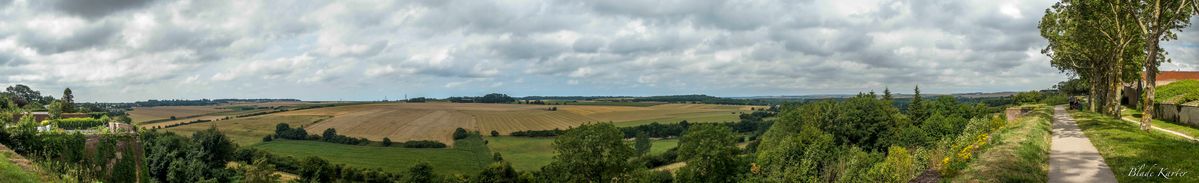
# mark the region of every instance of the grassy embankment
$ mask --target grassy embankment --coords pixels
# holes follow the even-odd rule
[[[992,134],[991,147],[985,152],[978,155],[978,159],[969,163],[962,173],[954,178],[951,182],[1047,182],[1048,160],[1051,134],[1052,112],[1049,106],[1040,105],[1027,115],[1009,123],[1003,128]]]
[[[29,172],[25,170],[21,167],[9,161],[9,152],[0,152],[0,179],[3,182],[26,183],[42,182],[35,173]]]
[[[1147,132],[1140,130],[1138,125],[1117,119],[1089,112],[1074,112],[1074,116],[1079,126],[1104,157],[1106,162],[1116,176],[1119,182],[1199,182],[1199,176],[1195,176],[1194,172],[1199,172],[1199,168],[1195,167],[1199,162],[1196,157],[1199,153],[1199,144],[1195,144],[1177,136],[1158,131]],[[1161,168],[1166,168],[1165,173],[1174,172],[1192,172],[1183,176],[1168,177],[1168,179],[1157,174]],[[1140,166],[1146,167],[1138,172],[1148,172],[1151,176],[1129,176],[1133,169]]]
[[[279,140],[257,144],[251,147],[268,151],[276,155],[285,156],[291,156],[300,159],[311,156],[316,156],[327,160],[333,164],[344,164],[351,167],[366,168],[379,168],[389,172],[405,172],[409,168],[421,162],[427,162],[431,164],[435,173],[446,175],[458,174],[469,175],[476,174],[492,161],[490,152],[481,138],[466,138],[455,142],[456,146],[449,148],[409,148],[350,145],[313,141]]]
[[[522,171],[533,171],[537,170],[553,161],[553,158],[555,154],[553,144],[554,138],[541,138],[519,137],[502,136],[500,137],[489,137],[485,138],[490,142],[487,145],[492,151],[500,153],[504,159],[512,164],[515,169]],[[657,154],[662,153],[677,146],[678,139],[665,139],[663,140],[653,140],[650,154]],[[629,142],[630,147],[633,142]]]

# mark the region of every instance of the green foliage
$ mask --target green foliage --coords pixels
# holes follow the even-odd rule
[[[467,137],[470,135],[468,131],[462,128],[456,128],[453,133],[452,136],[454,140],[462,139]]]
[[[303,140],[307,139],[308,133],[302,127],[292,128],[286,123],[280,123],[276,125],[275,136],[282,139]]]
[[[98,126],[104,126],[108,121],[103,119],[83,118],[68,118],[64,119],[53,120],[52,123],[56,124],[59,128],[68,129],[85,129]]]
[[[889,150],[885,159],[882,163],[876,164],[869,171],[867,175],[873,179],[871,182],[904,183],[907,182],[916,176],[918,171],[914,165],[913,157],[908,152],[905,148],[901,147],[892,146]]]
[[[792,129],[785,128],[793,125],[800,126],[799,121],[786,121],[780,120],[775,126],[768,130],[762,139],[756,154],[756,165],[753,173],[766,182],[785,182],[789,181],[806,182],[824,182],[821,176],[821,170],[827,166],[834,155],[835,144],[833,135],[824,132],[814,126],[806,125]]]
[[[542,168],[542,180],[554,182],[614,182],[631,177],[634,166],[627,161],[635,155],[634,150],[623,142],[623,136],[620,130],[611,123],[601,123],[597,124],[585,124],[569,131],[555,139],[554,145],[557,155],[552,163]]]
[[[382,145],[386,147],[389,146],[391,146],[393,142],[392,142],[390,138],[386,137],[384,137],[382,141]]]
[[[222,133],[214,127],[210,127],[209,129],[197,132],[192,135],[192,141],[195,142],[200,153],[198,158],[204,162],[208,163],[208,167],[224,167],[237,147]]]
[[[636,151],[638,155],[644,155],[649,152],[652,147],[652,143],[651,143],[647,134],[643,132],[644,133],[638,133],[635,139],[635,144],[634,146]]]
[[[274,165],[269,163],[264,159],[258,159],[253,161],[253,164],[247,166],[243,169],[244,173],[242,182],[247,183],[275,183],[279,182],[280,176],[273,173],[276,169]]]
[[[519,174],[509,163],[500,161],[493,163],[490,165],[471,180],[470,182],[477,183],[508,183],[529,182],[532,180],[522,180]]]
[[[833,120],[810,121],[816,123],[824,123],[818,126],[824,126],[823,130],[833,134],[839,144],[847,144],[859,146],[867,150],[882,150],[889,146],[883,139],[894,127],[907,124],[907,118],[887,102],[870,97],[854,97],[843,102],[837,105],[837,109],[834,114]]]
[[[907,107],[907,114],[912,120],[917,121],[921,121],[930,114],[926,108],[923,98],[920,91],[919,86],[914,87],[914,95],[911,101]]]
[[[1033,104],[1041,101],[1044,97],[1041,92],[1037,91],[1025,91],[1027,92],[1022,92],[1015,94],[1011,97],[1016,104]]]
[[[326,160],[316,157],[306,157],[301,164],[300,175],[301,181],[312,182],[332,182],[336,173],[336,169],[330,166],[330,164]]]
[[[63,111],[62,109],[64,104],[60,101],[56,100],[52,102],[51,102],[48,107],[48,112],[50,116],[50,119],[60,119],[62,115]]]
[[[738,175],[747,168],[736,157],[739,150],[736,146],[737,137],[729,127],[718,125],[707,124],[703,125],[693,125],[681,139],[678,149],[678,158],[686,162],[687,166],[682,167],[678,172],[678,181],[685,182],[736,182]]]
[[[1199,80],[1182,80],[1158,87],[1155,93],[1155,96],[1158,101],[1156,102],[1167,101],[1172,102],[1177,104],[1181,104],[1193,101],[1199,100]]]
[[[72,92],[70,88],[65,88],[64,91],[61,101],[63,103],[59,107],[60,110],[65,113],[72,113],[77,112],[77,107],[75,104],[74,97]]]
[[[433,167],[426,162],[421,162],[410,168],[407,172],[408,174],[404,182],[413,183],[425,183],[432,182],[438,178],[433,172]]]

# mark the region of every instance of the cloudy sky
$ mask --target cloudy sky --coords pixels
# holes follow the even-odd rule
[[[542,95],[637,95],[704,94],[725,96],[793,95],[853,93],[888,88],[905,92],[918,83],[928,93],[1014,91],[1046,88],[1065,78],[1038,51],[1046,45],[1035,26],[1052,1],[956,0],[728,0],[513,0],[315,1],[171,1],[119,0],[97,1],[32,0],[0,0],[0,85],[26,84],[57,96],[63,87],[71,87],[81,101],[126,101],[156,99],[241,98],[295,98],[307,100],[372,100],[410,96],[443,97],[501,92],[517,96]],[[1163,65],[1166,70],[1199,70],[1199,31],[1192,27],[1166,46],[1175,62]]]

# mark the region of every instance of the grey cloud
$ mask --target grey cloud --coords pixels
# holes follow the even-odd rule
[[[100,46],[104,46],[115,39],[115,35],[118,34],[118,27],[108,22],[101,22],[87,26],[78,30],[68,37],[59,38],[44,34],[44,30],[25,30],[17,34],[17,39],[22,42],[35,49],[40,53],[52,54]]]
[[[92,19],[106,16],[113,13],[131,9],[139,8],[153,2],[155,0],[85,0],[81,1],[67,0],[60,0],[52,3],[56,9],[65,13]]]

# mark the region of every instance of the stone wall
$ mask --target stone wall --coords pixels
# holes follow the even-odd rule
[[[1157,104],[1154,111],[1154,118],[1159,120],[1175,122],[1192,126],[1199,126],[1199,102],[1192,102],[1190,103],[1180,105],[1176,104]]]

